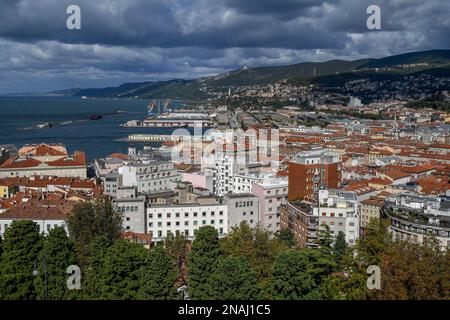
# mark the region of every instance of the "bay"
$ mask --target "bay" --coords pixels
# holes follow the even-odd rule
[[[160,134],[172,134],[173,128],[124,128],[119,125],[133,119],[142,120],[146,117],[149,100],[115,99],[83,99],[75,97],[0,97],[0,145],[7,144],[12,144],[19,148],[25,144],[40,143],[60,143],[66,146],[71,154],[75,150],[80,150],[85,152],[89,160],[99,157],[104,157],[114,152],[126,153],[129,144],[125,141],[117,141],[135,133]],[[37,124],[50,123],[55,125],[50,128],[37,128]],[[89,120],[90,115],[104,115],[102,120]],[[181,103],[174,101],[172,107],[176,108]],[[121,110],[125,113],[115,113]]]

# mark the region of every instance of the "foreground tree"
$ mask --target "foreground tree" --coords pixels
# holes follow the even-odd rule
[[[418,244],[401,241],[396,241],[383,254],[382,262],[380,266],[381,272],[381,282],[382,288],[371,293],[369,298],[395,300],[403,299],[422,300],[446,300],[450,299],[450,255],[448,250],[442,250],[437,239],[431,237],[425,239],[424,244]]]
[[[102,267],[98,270],[99,274],[96,278],[99,291],[99,296],[93,298],[112,300],[125,300],[136,299],[140,283],[141,272],[142,268],[147,266],[148,260],[148,251],[141,245],[124,240],[119,240],[106,250],[103,261]]]
[[[195,236],[195,239],[192,244],[192,248],[188,260],[188,281],[189,297],[192,299],[205,300],[210,298],[212,293],[211,283],[209,279],[214,269],[214,265],[220,254],[220,247],[217,230],[211,226],[206,226],[198,229]]]
[[[67,276],[66,271],[69,266],[76,264],[76,258],[73,241],[68,238],[66,232],[63,227],[54,227],[45,238],[43,242],[43,249],[40,256],[40,260],[45,256],[46,265],[48,296],[48,300],[61,300],[69,297],[71,291],[67,289]],[[39,275],[36,282],[37,298],[40,299],[44,299],[44,287],[45,275],[41,264],[39,264]]]
[[[112,243],[119,238],[122,230],[122,214],[113,204],[109,199],[101,199],[91,202],[87,202],[76,205],[73,210],[71,215],[68,220],[68,225],[70,237],[74,240],[79,259],[82,266],[86,266],[89,253],[89,246],[91,241],[97,237],[102,236]]]
[[[34,284],[35,278],[33,275],[34,266],[38,263],[38,259],[42,246],[42,240],[39,231],[39,227],[35,222],[22,220],[23,221],[14,221],[5,232],[2,246],[3,252],[0,261],[0,300],[25,300],[34,299],[36,295]]]
[[[78,299],[99,299],[101,296],[101,285],[104,263],[106,255],[108,249],[111,245],[110,241],[104,236],[99,236],[92,240],[89,246],[89,251],[90,255],[88,259],[88,265],[84,272],[84,276],[82,282],[81,290],[78,294]]]
[[[341,269],[341,264],[342,260],[348,249],[348,246],[345,239],[345,234],[341,231],[340,230],[335,240],[334,246],[333,247],[333,251],[335,259],[336,262],[340,269]]]
[[[278,239],[280,242],[284,244],[290,248],[297,246],[297,242],[294,237],[294,235],[290,229],[281,229],[283,230],[279,230],[275,235]]]
[[[272,277],[270,284],[270,294],[273,299],[284,300],[295,300],[306,299],[314,296],[313,291],[316,287],[315,279],[313,274],[309,272],[309,261],[307,256],[300,250],[289,250],[279,254],[273,266]]]
[[[225,300],[253,300],[262,298],[262,292],[260,287],[258,286],[256,274],[250,267],[247,261],[241,257],[227,256],[229,257],[220,257],[215,264],[214,271],[211,276],[210,280],[212,292],[211,293],[210,299]]]
[[[140,269],[140,283],[137,298],[144,300],[159,300],[174,299],[176,296],[176,292],[174,285],[177,275],[177,270],[174,261],[166,252],[163,246],[159,245],[150,250],[150,262]]]
[[[188,241],[184,235],[184,234],[177,232],[175,236],[170,232],[164,241],[164,245],[167,253],[175,262],[177,269],[177,275],[179,283],[185,283],[187,276],[186,264],[188,245]]]
[[[233,228],[231,232],[221,241],[221,248],[225,255],[229,255],[239,257],[244,257],[248,262],[252,269],[256,271],[258,280],[263,287],[267,284],[268,279],[270,278],[272,266],[276,258],[279,253],[288,249],[288,246],[281,241],[276,237],[272,238],[269,232],[259,228],[253,229],[245,222],[243,222],[237,227]]]

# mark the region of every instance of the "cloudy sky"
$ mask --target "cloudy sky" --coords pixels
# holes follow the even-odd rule
[[[0,0],[0,93],[42,91],[78,87],[101,87],[129,82],[201,77],[243,67],[290,64],[307,61],[324,61],[336,58],[347,59],[383,56],[411,51],[450,48],[450,1],[444,0],[155,0]],[[74,3],[81,8],[81,30],[68,30],[66,26],[66,8]],[[381,7],[381,31],[367,30],[367,7],[373,3]]]

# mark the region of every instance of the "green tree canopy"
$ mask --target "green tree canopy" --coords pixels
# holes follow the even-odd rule
[[[122,300],[136,299],[138,290],[140,285],[141,270],[148,265],[148,251],[141,245],[133,243],[126,240],[118,240],[106,250],[103,261],[103,265],[99,270],[99,275],[95,278],[98,280],[97,284],[100,292],[100,296],[95,298],[113,300],[124,299]]]
[[[301,250],[288,250],[279,254],[273,266],[272,277],[270,285],[270,291],[272,299],[285,300],[295,300],[306,299],[312,296],[312,292],[316,287],[314,276],[310,271],[309,261],[308,256],[304,254]]]
[[[19,221],[14,221],[4,233],[3,248],[3,252],[0,261],[0,299],[7,300],[25,300],[34,299],[36,295],[33,272],[35,265],[37,265],[42,247],[42,238],[39,232],[39,227],[35,222],[24,220]]]
[[[94,200],[96,201],[82,203],[75,206],[68,220],[68,225],[70,237],[74,240],[79,259],[82,266],[87,265],[87,258],[89,255],[89,246],[91,241],[98,236],[103,236],[111,243],[118,239],[122,230],[122,213],[113,204],[109,199]]]
[[[192,244],[192,249],[189,255],[188,262],[188,282],[189,298],[194,299],[204,300],[210,298],[212,291],[209,279],[214,269],[214,265],[220,254],[220,247],[217,230],[211,226],[206,226],[198,229],[195,236],[195,239]]]
[[[252,229],[246,222],[242,222],[238,227],[233,228],[229,234],[221,240],[221,248],[225,255],[240,256],[245,258],[253,269],[257,272],[258,281],[264,286],[269,278],[271,273],[272,266],[278,254],[283,251],[288,249],[288,246],[276,237],[272,237],[268,231],[258,228]]]
[[[138,292],[138,299],[147,300],[159,300],[174,299],[176,296],[176,292],[174,285],[177,276],[177,272],[174,260],[167,254],[166,249],[162,246],[156,246],[150,250],[150,262],[141,268],[140,280],[140,284]]]
[[[250,267],[247,261],[242,257],[227,256],[225,257],[220,257],[216,262],[210,280],[212,290],[211,299],[224,300],[250,300],[259,299],[263,298],[261,289],[258,284],[256,274]]]
[[[76,258],[73,241],[69,239],[64,228],[62,227],[54,227],[44,239],[43,244],[43,249],[41,253],[41,259],[45,256],[47,277],[48,299],[51,300],[61,300],[67,298],[70,294],[70,290],[67,289],[67,280],[68,276],[66,271],[69,266],[76,264]],[[37,299],[44,299],[44,288],[45,274],[41,264],[39,264],[39,275],[37,281]]]

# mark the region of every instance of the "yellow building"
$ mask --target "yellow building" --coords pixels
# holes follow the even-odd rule
[[[10,198],[16,191],[16,187],[13,181],[4,180],[0,180],[0,199]]]

